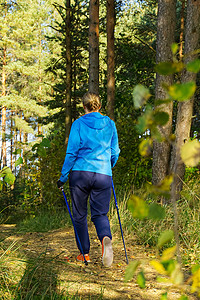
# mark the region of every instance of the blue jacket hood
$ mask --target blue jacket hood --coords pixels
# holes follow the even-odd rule
[[[89,127],[94,129],[98,129],[100,130],[106,127],[110,122],[110,121],[109,117],[105,116],[104,116],[98,112],[94,112],[86,114],[79,118],[80,122],[81,121]]]

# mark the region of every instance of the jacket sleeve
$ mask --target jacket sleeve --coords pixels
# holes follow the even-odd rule
[[[113,168],[115,165],[118,159],[120,151],[118,141],[118,136],[116,127],[114,122],[112,120],[113,130],[113,134],[111,142],[111,167]]]
[[[68,141],[68,144],[65,159],[61,172],[61,174],[60,181],[64,183],[67,181],[69,173],[73,166],[77,157],[80,147],[81,140],[80,139],[79,123],[76,121],[74,121],[72,125]]]

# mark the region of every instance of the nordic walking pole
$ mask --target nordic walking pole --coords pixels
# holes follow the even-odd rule
[[[119,210],[117,202],[117,200],[114,187],[113,178],[112,179],[112,185],[113,193],[115,201],[115,203],[117,211],[119,223],[120,227],[121,233],[122,238],[125,252],[126,260],[127,264],[129,263],[127,254],[126,249],[124,238],[123,233],[122,227],[120,219]]]
[[[82,246],[79,238],[75,224],[72,216],[68,202],[65,194],[64,189],[65,188],[61,187],[60,188],[63,194],[67,207],[69,213],[74,229],[79,245],[79,246],[81,250],[81,252],[83,256],[85,265],[88,265],[88,263],[85,258]]]

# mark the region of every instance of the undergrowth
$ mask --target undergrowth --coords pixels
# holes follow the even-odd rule
[[[9,242],[0,241],[0,299],[12,300],[31,299],[37,300],[42,299],[64,300],[72,299],[77,300],[82,298],[76,293],[73,295],[69,295],[67,289],[63,291],[59,289],[58,266],[53,257],[50,261],[44,252],[38,257],[27,257],[20,255],[20,245],[16,243],[7,246]],[[200,207],[200,199],[199,182],[191,182],[184,185],[180,200],[177,204],[179,217],[179,227],[181,250],[183,265],[188,266],[192,264],[200,263],[200,243],[199,239],[200,225],[200,217],[199,213]],[[170,204],[165,207],[166,215],[165,219],[157,221],[149,219],[134,219],[127,208],[127,202],[130,196],[133,191],[123,191],[117,190],[116,192],[120,214],[122,226],[126,240],[132,237],[135,244],[142,244],[153,248],[156,246],[160,233],[167,229],[173,229],[173,210]],[[43,232],[71,225],[71,222],[67,210],[57,211],[42,211],[38,214],[27,217],[17,224],[16,230],[22,232]],[[109,216],[110,219],[112,232],[120,235],[120,229],[114,199],[112,198]],[[142,189],[134,193],[143,194],[146,192]],[[147,198],[148,202],[155,201],[150,198]]]
[[[57,229],[65,227],[66,225],[70,226],[70,220],[68,212],[65,210],[52,210],[54,211],[46,210],[48,211],[43,210],[42,211],[33,215],[29,216],[26,217],[17,223],[17,230],[21,232],[48,232],[48,231]]]
[[[186,265],[200,263],[200,240],[199,236],[200,228],[200,217],[199,213],[200,209],[200,193],[199,186],[200,184],[198,180],[194,181],[192,180],[185,184],[181,195],[181,199],[177,202],[180,242],[183,265]],[[122,227],[128,237],[129,236],[134,237],[135,243],[145,245],[151,247],[155,247],[158,241],[159,234],[168,229],[173,229],[174,223],[173,209],[171,204],[166,205],[165,208],[166,215],[164,219],[156,221],[151,219],[139,219],[133,218],[131,212],[128,211],[127,206],[127,202],[132,192],[128,191],[124,193],[120,191],[116,191]],[[112,200],[110,214],[112,233],[116,232],[120,233],[118,218],[114,200]],[[141,189],[134,192],[138,195],[145,194],[145,190]],[[147,196],[147,201],[149,202],[156,201]],[[169,247],[176,243],[173,240],[170,245],[165,245]]]

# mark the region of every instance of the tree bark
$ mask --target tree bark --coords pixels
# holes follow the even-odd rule
[[[2,166],[5,167],[7,162],[6,161],[6,108],[4,105],[2,108],[2,143],[1,156]],[[6,46],[4,46],[3,53],[3,59],[2,76],[2,97],[5,96],[6,96],[6,69],[5,71],[6,63]]]
[[[115,92],[115,78],[114,69],[115,65],[114,58],[114,37],[115,17],[115,11],[114,0],[107,0],[107,108],[108,116],[112,119],[114,120],[114,112]]]
[[[90,0],[89,15],[90,19],[89,26],[89,92],[99,94],[99,0]]]
[[[71,126],[72,122],[71,109],[71,90],[72,82],[71,84],[72,72],[71,53],[71,31],[70,33],[71,27],[71,9],[70,0],[66,0],[66,15],[65,30],[66,36],[65,36],[66,56],[66,96],[64,101],[65,111],[65,127],[66,131],[65,136],[65,144],[67,145]]]
[[[175,0],[158,0],[158,13],[157,36],[156,61],[157,63],[161,62],[172,61],[172,56],[171,45],[174,41],[175,25],[176,16],[175,11]],[[170,145],[167,141],[162,142],[154,141],[153,150],[152,180],[153,184],[159,184],[165,177],[168,173],[169,169]],[[155,96],[157,100],[166,100],[167,96],[166,92],[162,85],[164,83],[170,86],[173,82],[173,76],[164,76],[156,73],[156,87]],[[164,132],[164,134],[167,138],[171,133],[172,129],[172,117],[173,103],[159,105],[159,108],[169,114],[169,119],[168,123],[164,126],[160,128],[162,136]]]
[[[11,121],[10,125],[11,123],[10,128],[11,139],[10,141],[11,145],[10,146],[10,167],[12,171],[13,169],[13,132],[14,134],[13,125],[13,112],[11,109],[11,116],[10,121],[11,119],[10,123]]]
[[[184,20],[185,22],[184,18],[185,20],[184,14],[185,16],[185,0],[182,0],[181,15],[181,19],[180,34],[180,41],[179,54],[179,58],[181,62],[183,58],[183,51],[184,35]]]
[[[172,170],[175,174],[175,181],[176,201],[179,197],[179,193],[182,188],[182,184],[185,172],[185,166],[181,159],[180,150],[184,143],[188,141],[190,137],[191,124],[193,111],[194,96],[187,101],[183,102],[179,102],[178,107],[175,135],[176,135],[176,140],[173,148],[172,155]],[[200,1],[188,0],[187,3],[186,29],[185,34],[185,38],[184,61],[186,64],[198,57],[198,55],[193,53],[199,48],[200,26]],[[196,81],[196,74],[185,70],[182,74],[181,82],[184,83],[191,81]]]

